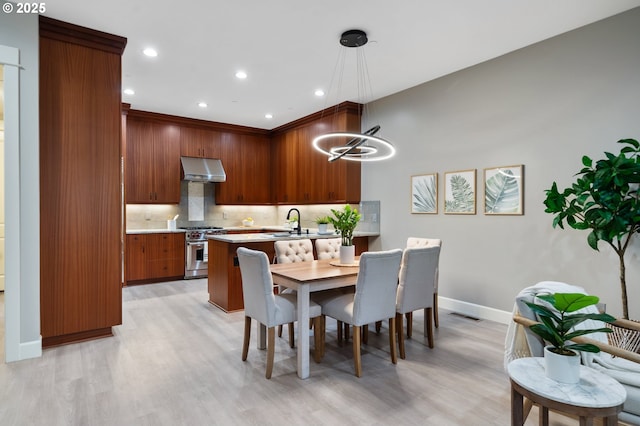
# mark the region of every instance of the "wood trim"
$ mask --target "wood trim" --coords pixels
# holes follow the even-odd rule
[[[93,49],[101,50],[121,56],[127,43],[127,39],[123,37],[65,22],[39,15],[39,30],[40,36],[56,40],[79,45]]]
[[[75,343],[80,341],[84,341],[113,336],[113,332],[111,327],[110,327],[93,330],[85,331],[74,333],[58,336],[44,337],[42,340],[42,344],[43,348],[58,346],[66,344]]]
[[[349,114],[355,114],[359,117],[361,117],[363,105],[356,103],[347,101],[340,104],[319,111],[276,128],[271,131],[271,136],[280,133],[303,126],[310,124],[325,117],[338,113],[342,113],[345,112]]]
[[[232,132],[238,134],[244,134],[266,136],[271,135],[268,130],[250,127],[190,118],[152,112],[130,109],[128,113],[129,117],[150,121],[154,121],[166,123],[169,122],[177,125],[204,128],[210,130],[225,132]]]

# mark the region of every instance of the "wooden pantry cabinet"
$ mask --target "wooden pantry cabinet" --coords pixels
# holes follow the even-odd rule
[[[333,109],[324,115],[317,113],[280,128],[274,132],[272,145],[273,175],[272,199],[274,203],[281,204],[351,203],[360,202],[361,167],[359,162],[349,161],[328,162],[328,157],[313,148],[312,141],[316,136],[329,132],[344,131],[360,131],[360,113],[357,104],[347,102],[340,105],[335,115]]]
[[[125,38],[39,16],[39,25],[40,233],[40,320],[43,347],[112,335],[112,327],[122,323],[122,274],[121,123],[121,58],[126,42]]]
[[[184,233],[147,233],[143,234],[126,234],[125,278],[127,285],[183,278],[185,273],[185,240]]]
[[[181,167],[180,162],[181,142],[180,138],[181,132],[180,126],[172,123],[138,118],[132,110],[127,116],[126,135],[126,164],[125,168],[126,184],[126,204],[180,204],[180,179]]]

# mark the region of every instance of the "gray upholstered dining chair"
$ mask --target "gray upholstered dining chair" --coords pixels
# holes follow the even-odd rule
[[[405,249],[403,253],[399,276],[399,282],[397,290],[396,307],[396,324],[400,358],[405,359],[405,351],[403,325],[403,315],[407,314],[419,309],[424,309],[425,329],[429,347],[433,349],[433,329],[432,312],[434,301],[435,286],[440,249],[439,245],[430,247],[410,247]],[[411,322],[408,315],[407,322],[407,328]]]
[[[315,247],[318,260],[329,259],[335,259],[340,257],[339,253],[341,242],[341,238],[320,238],[315,240]]]
[[[315,260],[313,252],[313,245],[311,239],[293,239],[289,240],[274,241],[274,245],[275,253],[274,262],[279,264],[288,263],[292,263]],[[293,322],[288,324],[289,343],[291,348],[295,347],[294,328]],[[280,294],[295,294],[295,291],[291,289],[281,289]],[[278,336],[282,337],[282,325],[278,325]]]
[[[264,252],[238,247],[237,254],[241,272],[245,317],[244,336],[242,354],[242,360],[246,362],[250,339],[251,322],[252,318],[267,327],[267,350],[266,379],[271,378],[273,366],[275,347],[275,326],[294,322],[297,317],[296,307],[297,303],[295,294],[276,295],[273,291],[273,281],[269,266],[268,256]],[[316,326],[320,330],[321,307],[310,301],[309,313]],[[320,361],[320,349],[322,345],[320,333],[316,333],[314,356],[316,363]]]
[[[431,247],[435,246],[442,247],[442,239],[408,237],[406,247]],[[438,328],[439,326],[438,303],[438,291],[439,269],[439,264],[436,270],[435,289],[433,299],[433,318],[435,327]],[[411,337],[412,330],[410,325],[408,325],[407,330],[407,336]],[[408,316],[411,318],[411,315]]]
[[[325,299],[319,302],[322,307],[322,314],[351,325],[353,325],[353,351],[355,375],[360,378],[362,373],[361,358],[361,333],[360,328],[370,323],[387,319],[389,323],[389,335],[391,358],[393,365],[397,362],[395,335],[395,310],[396,291],[402,253],[401,248],[387,251],[375,252],[366,252],[361,255],[359,262],[359,270],[355,293],[339,294]]]

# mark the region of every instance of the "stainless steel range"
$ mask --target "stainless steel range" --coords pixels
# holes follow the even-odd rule
[[[222,234],[226,234],[226,231],[220,227],[202,226],[204,227],[189,227],[181,228],[186,230],[185,234],[186,248],[185,279],[207,277],[208,271],[208,248],[207,235]]]

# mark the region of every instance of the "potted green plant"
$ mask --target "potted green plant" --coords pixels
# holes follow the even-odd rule
[[[361,214],[354,208],[346,204],[342,210],[330,209],[334,217],[328,217],[331,223],[341,236],[340,261],[343,264],[351,264],[354,262],[355,252],[355,248],[353,245],[353,233],[357,225],[361,218]]]
[[[624,145],[617,155],[605,152],[605,158],[595,162],[587,156],[582,157],[583,168],[576,174],[577,180],[569,187],[559,192],[555,181],[550,189],[546,191],[545,212],[554,214],[553,227],[558,226],[563,229],[565,221],[572,228],[582,230],[591,230],[586,240],[591,248],[598,251],[598,242],[603,241],[613,248],[619,259],[619,271],[623,317],[629,320],[625,262],[625,253],[634,234],[640,232],[640,199],[639,195],[640,173],[640,143],[633,139],[622,139],[617,142]]]
[[[549,344],[544,351],[546,375],[555,380],[567,383],[577,383],[579,379],[579,372],[580,358],[577,351],[581,351],[597,353],[601,350],[595,345],[587,343],[573,343],[570,339],[588,334],[598,332],[610,333],[611,329],[605,327],[593,329],[575,329],[576,326],[587,320],[596,320],[609,323],[616,321],[614,317],[605,313],[573,313],[586,307],[595,305],[600,301],[597,296],[574,293],[539,294],[536,297],[548,303],[553,309],[545,305],[529,302],[525,302],[539,318],[540,323],[531,326],[530,330],[538,335]]]
[[[320,216],[315,219],[315,221],[318,226],[318,233],[321,234],[327,234],[327,227],[330,222],[330,218],[327,216]]]

